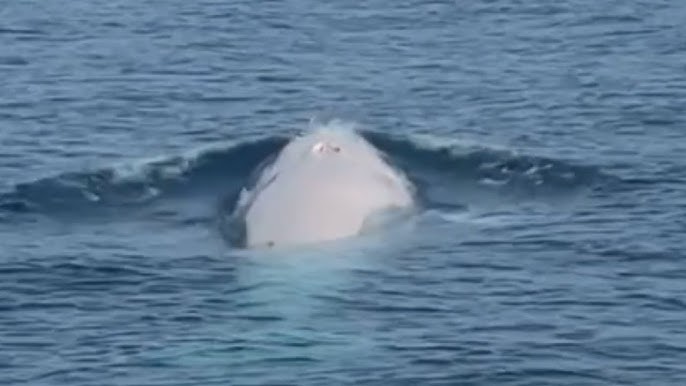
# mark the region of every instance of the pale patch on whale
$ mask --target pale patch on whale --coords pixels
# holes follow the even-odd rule
[[[382,153],[354,131],[333,127],[321,127],[305,135],[295,138],[284,147],[271,165],[264,169],[251,190],[243,192],[239,209],[244,227],[244,243],[246,247],[288,246],[328,241],[354,236],[371,228],[380,227],[384,219],[393,218],[389,213],[406,212],[415,208],[414,187],[404,175],[389,164]]]

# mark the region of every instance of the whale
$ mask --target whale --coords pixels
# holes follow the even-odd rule
[[[248,248],[275,247],[305,245],[349,238],[383,226],[389,218],[397,218],[397,214],[411,213],[415,207],[415,188],[403,172],[391,165],[386,154],[374,146],[353,129],[344,130],[339,128],[320,127],[291,139],[273,156],[271,161],[257,171],[254,185],[242,191],[234,215],[242,221],[242,246]]]

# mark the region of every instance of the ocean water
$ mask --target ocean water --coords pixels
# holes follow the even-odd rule
[[[7,0],[0,3],[0,385],[683,385],[686,378],[686,1],[349,1]],[[411,220],[368,237],[286,251],[245,251],[229,243],[220,221],[255,168],[294,135],[333,118],[352,124],[416,184],[422,210]]]

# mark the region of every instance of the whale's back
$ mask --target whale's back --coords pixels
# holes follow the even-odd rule
[[[318,132],[294,140],[284,148],[271,167],[264,171],[255,188],[251,203],[245,214],[246,242],[248,246],[288,245],[331,240],[357,235],[370,215],[392,208],[405,208],[413,205],[412,187],[401,174],[384,161],[380,153],[360,137],[351,133]]]

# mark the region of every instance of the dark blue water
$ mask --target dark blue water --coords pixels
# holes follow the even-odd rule
[[[0,3],[0,385],[682,385],[686,379],[686,1],[362,1],[252,1],[17,0]],[[310,119],[351,121],[417,184],[423,210],[409,222],[371,237],[284,253],[237,250],[228,243],[221,219],[256,165],[279,149],[289,137],[310,127]]]

